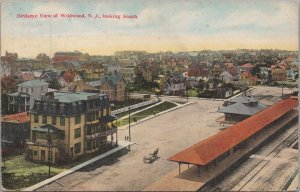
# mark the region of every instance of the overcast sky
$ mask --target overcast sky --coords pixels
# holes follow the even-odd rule
[[[91,54],[109,55],[121,50],[142,50],[151,52],[166,51],[190,51],[206,49],[212,49],[263,48],[298,50],[298,4],[294,1],[266,0],[203,0],[193,1],[176,0],[146,1],[140,0],[106,1],[97,0],[89,1],[49,1],[7,1],[2,4],[1,30],[2,56],[5,51],[16,52],[22,57],[35,57],[39,52],[44,52],[52,56],[55,51],[70,51],[77,50]],[[17,18],[17,14],[41,14],[39,13],[57,14],[66,13],[91,15],[100,14],[120,14],[137,15],[137,19],[128,20],[122,19],[94,19],[88,18],[84,19],[76,18],[68,19],[62,18],[44,19],[40,18],[34,19]]]

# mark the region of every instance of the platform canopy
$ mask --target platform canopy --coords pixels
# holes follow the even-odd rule
[[[289,98],[291,99],[282,100],[278,102],[266,109],[250,117],[245,120],[234,125],[206,139],[201,141],[182,151],[168,158],[168,160],[180,163],[185,163],[197,165],[206,165],[248,138],[285,114],[292,109],[298,106],[298,100]]]

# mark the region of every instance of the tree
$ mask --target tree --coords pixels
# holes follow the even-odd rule
[[[62,88],[60,84],[57,79],[55,79],[51,81],[49,85],[49,88],[56,89],[58,90]]]
[[[198,84],[198,88],[199,92],[202,92],[204,90],[205,86],[205,81],[201,79],[200,79]]]
[[[255,76],[260,73],[261,69],[259,68],[261,67],[255,66],[250,70],[250,73],[254,76]]]
[[[85,71],[78,71],[78,73],[81,77],[83,81],[87,81],[87,75]]]

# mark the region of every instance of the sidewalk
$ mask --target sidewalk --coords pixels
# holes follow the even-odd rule
[[[117,152],[129,146],[134,144],[134,142],[130,142],[122,140],[119,140],[118,143],[118,147],[115,148],[109,151],[91,159],[68,170],[58,174],[52,177],[34,185],[23,190],[21,191],[32,191],[40,188],[59,179],[76,171],[92,163],[104,158]]]
[[[177,106],[167,110],[161,112],[156,114],[157,115],[152,115],[143,119],[139,120],[138,122],[132,123],[131,122],[131,127],[145,121],[161,115],[167,113],[171,111],[176,110],[187,105],[195,103],[196,102],[187,102],[189,103],[182,104],[180,105],[176,103]],[[118,127],[119,130],[123,130],[128,129],[128,125],[125,125],[121,127]],[[142,111],[137,111],[139,112],[143,111],[141,110]],[[169,100],[168,102],[170,102]]]

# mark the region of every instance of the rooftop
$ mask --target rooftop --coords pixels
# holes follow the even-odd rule
[[[58,102],[70,103],[83,100],[89,100],[91,98],[98,98],[98,96],[107,96],[104,94],[98,94],[94,93],[80,92],[75,93],[67,92],[54,92],[54,99],[58,99],[60,101]]]
[[[30,95],[26,93],[22,92],[17,92],[13,93],[7,95],[9,96],[16,97],[20,96],[21,97],[30,97]]]
[[[94,81],[88,82],[89,85],[95,87],[100,86],[106,83],[107,83],[112,86],[114,86],[118,85],[118,84],[122,79],[123,81],[123,78],[121,74],[117,73],[117,74],[110,75],[106,75],[101,78],[100,80],[96,81]]]
[[[40,80],[29,80],[31,81],[27,81],[19,84],[17,86],[27,87],[31,87],[42,86],[50,84],[45,82],[44,82]]]
[[[11,115],[7,115],[1,118],[1,121],[4,122],[8,122],[21,123],[28,122],[30,121],[30,117],[28,113],[29,112],[21,112],[23,113],[19,113]]]
[[[248,138],[288,112],[290,110],[298,106],[298,100],[289,98],[291,99],[282,100],[261,112],[254,115],[245,120],[230,127],[206,139],[201,141],[182,151],[168,158],[168,160],[178,162],[188,163],[198,165],[205,165],[217,158],[221,155]]]

